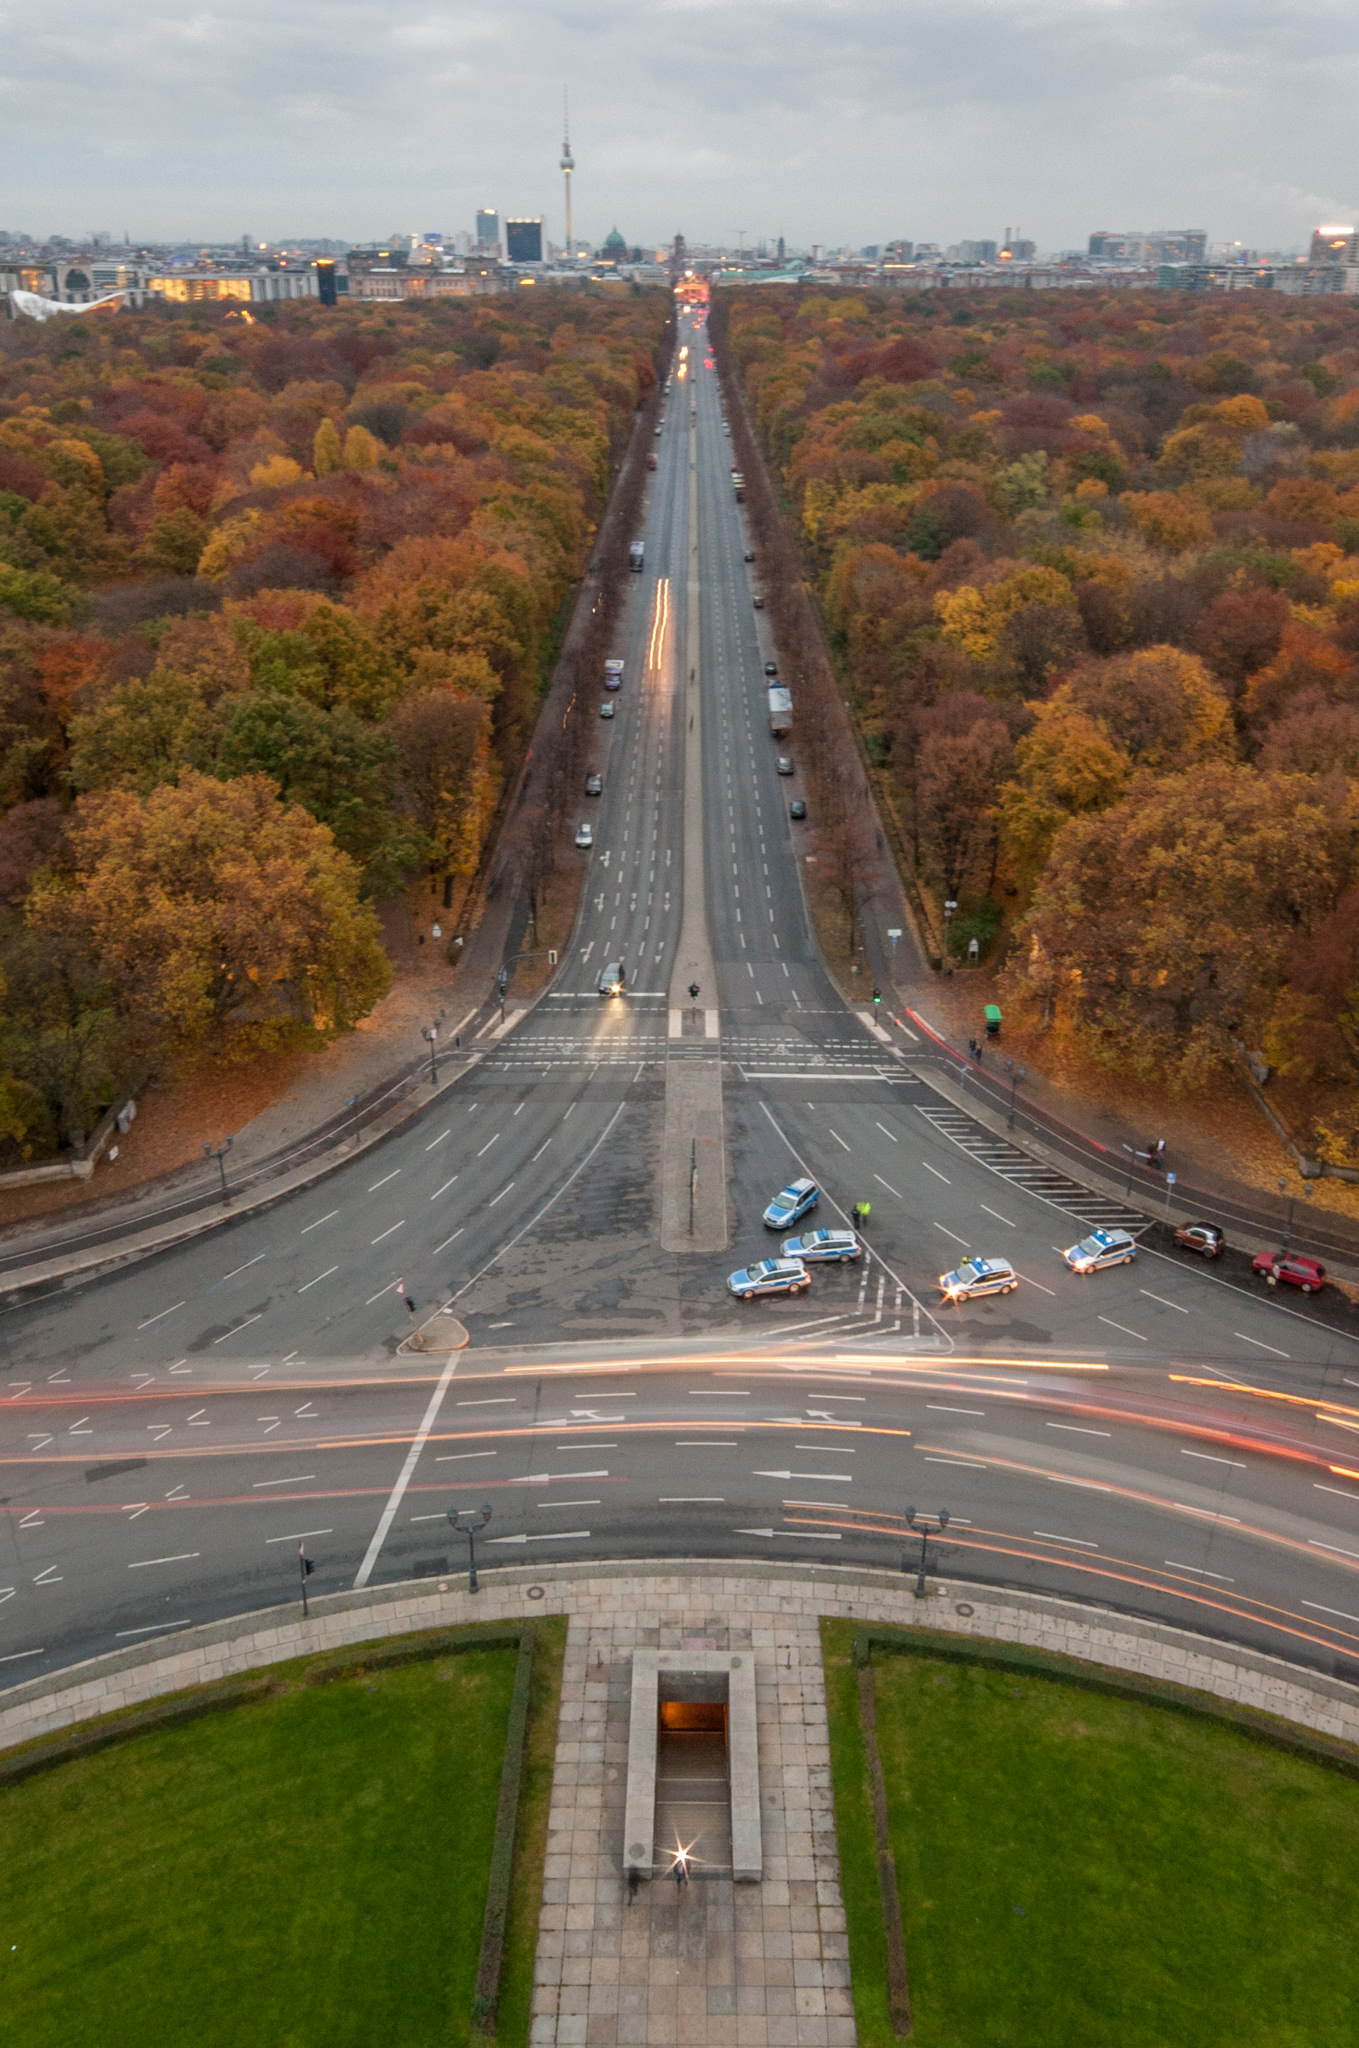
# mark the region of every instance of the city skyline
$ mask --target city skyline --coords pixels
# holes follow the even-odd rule
[[[41,20],[11,21],[0,84],[5,96],[7,226],[79,239],[96,227],[141,241],[342,236],[362,241],[434,221],[462,226],[491,195],[501,215],[544,216],[547,237],[563,242],[562,84],[572,87],[575,233],[597,246],[616,222],[630,243],[658,247],[681,226],[693,242],[859,246],[911,234],[947,243],[1012,226],[1046,250],[1080,247],[1098,222],[1208,221],[1215,232],[1265,247],[1300,246],[1317,221],[1351,218],[1353,181],[1342,140],[1354,66],[1338,14],[1291,5],[1248,19],[1203,0],[1173,12],[1160,0],[1131,14],[1100,14],[1057,0],[1040,16],[972,1],[942,22],[922,9],[851,0],[832,17],[799,0],[736,16],[700,0],[682,10],[596,5],[570,24],[532,3],[503,18],[464,4],[438,14],[408,0],[384,9],[227,0],[210,16],[155,21],[119,0],[95,13],[86,0],[60,0]]]

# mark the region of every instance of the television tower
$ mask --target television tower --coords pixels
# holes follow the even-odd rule
[[[574,256],[572,205],[572,175],[575,167],[569,137],[569,104],[565,87],[563,93],[564,121],[564,137],[560,167],[564,176],[565,200],[565,230],[566,252],[569,260]]]

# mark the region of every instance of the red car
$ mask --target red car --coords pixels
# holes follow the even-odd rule
[[[1304,1293],[1319,1292],[1326,1285],[1327,1271],[1321,1263],[1305,1255],[1281,1250],[1273,1253],[1264,1251],[1256,1255],[1252,1262],[1252,1272],[1264,1276],[1268,1285],[1275,1286],[1281,1282],[1297,1287]]]

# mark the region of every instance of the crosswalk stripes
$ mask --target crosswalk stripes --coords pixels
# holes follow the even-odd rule
[[[1044,1200],[1073,1218],[1095,1227],[1126,1230],[1135,1235],[1149,1226],[1147,1213],[1117,1199],[1094,1192],[1058,1169],[1052,1168],[994,1134],[970,1115],[953,1107],[916,1105],[921,1115],[944,1136],[977,1161],[1002,1178]]]

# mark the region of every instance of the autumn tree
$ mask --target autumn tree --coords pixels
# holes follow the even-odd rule
[[[269,779],[255,774],[224,783],[191,770],[143,798],[125,789],[82,796],[69,829],[71,870],[38,878],[30,898],[31,928],[45,937],[86,933],[96,967],[117,989],[121,1014],[160,1058],[179,1064],[207,1056],[239,1060],[291,1045],[319,1045],[352,1026],[385,993],[390,979],[374,914],[359,901],[357,869],[328,832],[299,805],[282,805]]]
[[[1057,1018],[1106,1062],[1179,1086],[1198,1085],[1215,1067],[1233,1065],[1240,1043],[1256,1044],[1270,1022],[1289,949],[1303,934],[1317,931],[1351,882],[1356,849],[1356,801],[1338,777],[1329,789],[1311,780],[1222,765],[1157,779],[1142,774],[1119,803],[1096,815],[1071,820],[1059,835],[1036,893],[1012,974],[1016,992],[1039,992]]]

